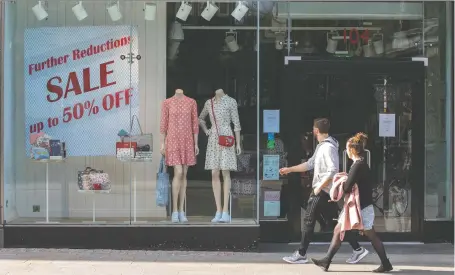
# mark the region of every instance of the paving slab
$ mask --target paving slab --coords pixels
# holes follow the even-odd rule
[[[238,275],[267,274],[274,275],[327,274],[313,264],[297,265],[285,264],[281,258],[290,254],[298,246],[292,245],[263,245],[260,253],[228,252],[163,251],[109,250],[36,249],[0,249],[0,275],[21,275],[25,274],[44,275],[140,275],[211,275],[215,274],[230,275]],[[395,269],[391,274],[416,275],[443,275],[454,274],[454,249],[451,244],[415,245],[393,245],[385,245]],[[371,274],[371,270],[377,267],[379,263],[377,256],[373,252],[359,264],[352,265],[344,263],[351,253],[349,246],[343,245],[336,257],[331,267],[330,274],[360,275],[365,274]],[[308,253],[310,257],[323,257],[329,245],[325,245],[311,245]],[[366,245],[367,250],[373,251],[370,246]]]

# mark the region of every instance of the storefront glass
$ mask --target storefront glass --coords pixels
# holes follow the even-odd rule
[[[332,133],[340,143],[340,170],[348,167],[343,154],[345,140],[355,132],[364,131],[370,136],[371,165],[375,178],[375,210],[378,217],[378,231],[411,232],[411,194],[416,185],[409,181],[412,172],[412,127],[415,123],[412,108],[417,82],[425,82],[425,179],[418,188],[425,188],[425,218],[452,218],[452,200],[451,191],[453,94],[452,87],[453,13],[447,13],[449,2],[381,2],[231,1],[93,1],[71,2],[60,0],[36,1],[4,1],[3,80],[3,114],[4,212],[6,222],[12,224],[58,223],[65,224],[171,224],[173,212],[185,212],[189,224],[211,224],[217,212],[226,212],[225,221],[234,224],[256,225],[261,220],[290,222],[294,231],[299,231],[304,202],[310,191],[311,173],[280,177],[277,172],[280,167],[299,164],[313,154],[316,143],[311,134],[313,119],[328,116],[332,121]],[[427,79],[415,80],[388,74],[340,76],[342,72],[289,74],[285,57],[322,62],[334,59],[360,63],[375,60],[396,61],[415,58],[428,58]],[[395,114],[395,133],[393,137],[385,137],[379,134],[379,114]],[[168,141],[163,148],[169,165],[186,164],[167,169],[169,184],[159,176],[163,140]],[[241,142],[219,151],[218,135],[232,136]],[[226,95],[214,103],[218,126],[213,124],[212,98],[221,88]],[[362,102],[362,116],[350,111],[351,102]],[[181,215],[174,216],[174,222],[186,221]]]
[[[5,206],[6,222],[10,224],[138,224],[162,224],[179,223],[200,224],[223,223],[255,225],[257,221],[256,111],[258,107],[256,42],[257,20],[253,9],[243,13],[244,6],[233,3],[184,2],[114,1],[20,1],[2,3],[5,9],[5,53],[4,71],[8,84],[4,85],[5,125]],[[169,183],[163,174],[159,175],[163,142],[168,168]],[[231,147],[219,145],[218,136],[234,137],[238,142]],[[220,95],[213,104],[218,125],[213,125],[211,101],[215,94]],[[237,8],[237,13],[230,15]]]
[[[316,143],[311,134],[312,120],[318,117],[329,117],[332,122],[332,134],[340,143],[340,170],[349,169],[349,162],[342,156],[345,140],[356,132],[363,131],[369,135],[370,162],[374,176],[374,206],[377,219],[376,230],[390,232],[412,232],[412,224],[418,225],[420,206],[412,206],[413,198],[421,198],[412,193],[422,193],[426,186],[426,218],[431,207],[435,207],[447,217],[451,217],[449,211],[452,199],[444,194],[451,194],[450,183],[450,161],[452,157],[450,143],[452,118],[450,82],[431,81],[434,69],[443,70],[451,68],[453,59],[439,57],[440,52],[446,54],[452,51],[454,45],[449,42],[442,46],[440,36],[452,41],[450,30],[443,34],[440,25],[452,24],[444,18],[432,16],[428,10],[433,5],[433,15],[447,11],[446,2],[413,2],[409,1],[381,2],[342,2],[279,1],[265,26],[271,26],[270,30],[265,30],[261,42],[261,109],[280,109],[281,131],[275,139],[283,144],[284,165],[296,165],[307,160],[313,154]],[[286,220],[299,232],[305,206],[304,202],[311,192],[311,172],[279,178],[282,185],[280,192],[280,215],[269,219]],[[345,76],[342,68],[338,71],[327,68],[318,73],[301,71],[292,75],[281,65],[286,55],[291,62],[318,61],[322,63],[335,59],[355,61],[360,67],[374,60],[390,61],[390,68],[387,73],[371,70],[372,75],[361,74]],[[411,72],[394,73],[394,61],[415,60],[417,68],[421,63],[428,56],[428,80],[410,78]],[[412,183],[413,169],[424,169],[413,164],[412,143],[423,141],[427,147],[425,159],[426,179]],[[428,148],[429,140],[428,130],[438,126],[442,126],[434,130],[441,134],[440,153]],[[394,134],[384,136],[380,129],[381,119],[394,116]],[[425,140],[411,136],[415,126],[423,120],[427,120]],[[425,106],[426,116],[413,115],[413,106]],[[439,205],[430,206],[429,197],[434,197],[437,188],[440,192]],[[431,91],[435,82],[440,83],[437,95]],[[427,95],[424,104],[418,99],[425,90]],[[267,145],[267,138],[264,132],[260,145]],[[434,101],[438,103],[439,108],[432,108],[429,104]],[[429,122],[428,111],[432,114],[433,120]],[[260,126],[267,117],[264,112]],[[352,108],[353,103],[359,104],[359,108]],[[432,165],[443,161],[446,165]],[[327,230],[322,226],[316,226],[321,230]],[[429,156],[434,156],[430,163]]]
[[[428,65],[426,87],[426,124],[425,157],[426,161],[425,188],[425,219],[431,220],[438,219],[453,219],[453,147],[452,143],[453,139],[453,41],[453,3],[449,1],[424,2],[425,27],[424,31],[425,55],[428,59]]]

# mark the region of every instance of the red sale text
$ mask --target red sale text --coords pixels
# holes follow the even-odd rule
[[[82,72],[70,72],[64,76],[54,76],[47,81],[47,91],[46,100],[52,104],[66,98],[76,98],[87,93],[95,93],[102,89],[108,88],[116,84],[113,67],[114,67],[114,59],[101,64],[95,69],[89,67],[82,69]],[[30,133],[37,133],[42,131],[46,127],[50,128],[55,127],[61,123],[69,123],[89,116],[96,115],[101,111],[109,111],[130,105],[132,94],[132,89],[128,88],[119,91],[115,91],[105,94],[98,103],[95,99],[87,100],[86,98],[80,102],[76,103],[71,106],[64,106],[61,117],[49,117],[46,121],[36,122],[30,126]],[[94,74],[98,74],[97,81],[93,81],[94,77],[90,77]]]
[[[79,60],[102,53],[116,49],[122,47],[129,46],[131,42],[131,38],[132,37],[128,36],[117,39],[111,39],[102,44],[98,45],[91,45],[87,48],[83,49],[74,49],[71,54],[67,54],[63,56],[58,56],[56,57],[52,56],[43,61],[36,63],[28,65],[28,70],[29,76],[36,72],[40,72],[50,68],[58,67],[58,66],[66,64],[71,60],[75,61]]]

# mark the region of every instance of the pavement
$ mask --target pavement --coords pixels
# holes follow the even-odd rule
[[[43,275],[64,274],[91,275],[118,275],[186,275],[233,274],[237,275],[266,274],[286,275],[301,274],[326,274],[322,270],[312,264],[296,265],[287,264],[281,261],[281,257],[289,255],[296,247],[292,245],[260,245],[260,253],[236,252],[152,251],[116,250],[81,250],[59,249],[0,249],[0,275],[19,275],[26,274]],[[395,269],[391,274],[442,275],[454,274],[454,249],[451,244],[407,245],[386,244],[387,251]],[[331,274],[371,274],[371,270],[377,267],[379,263],[377,256],[372,253],[359,264],[349,265],[344,262],[350,255],[351,251],[347,245],[343,245],[330,269]],[[312,244],[308,253],[310,257],[322,257],[328,248],[327,244],[320,245]],[[368,250],[373,251],[369,245],[365,245]]]

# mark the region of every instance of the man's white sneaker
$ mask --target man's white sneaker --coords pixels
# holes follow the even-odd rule
[[[308,263],[308,260],[306,255],[304,256],[300,255],[299,251],[298,250],[294,252],[293,255],[285,257],[283,257],[283,260],[288,263],[293,264],[303,264]]]

